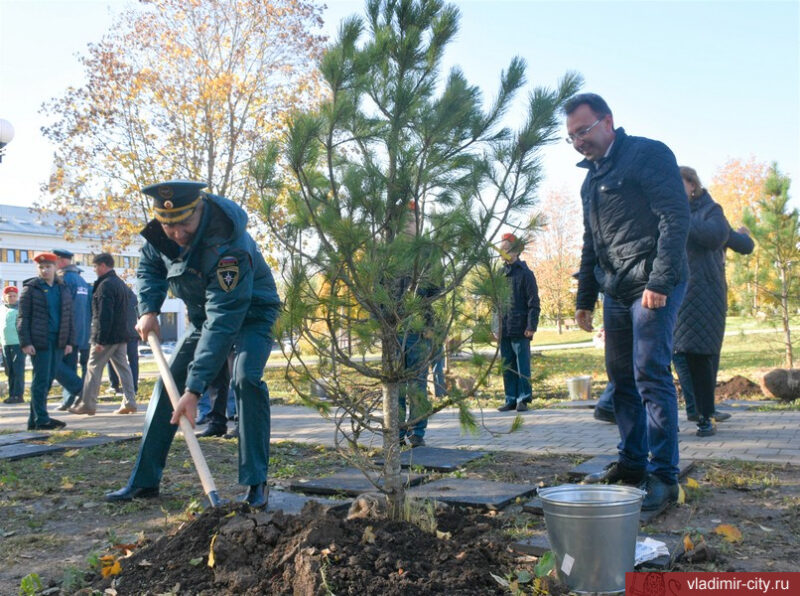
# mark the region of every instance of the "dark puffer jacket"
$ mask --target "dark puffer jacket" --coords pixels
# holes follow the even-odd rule
[[[128,303],[128,288],[113,269],[100,277],[94,282],[92,297],[92,317],[91,344],[110,345],[128,342],[132,336],[129,328]]]
[[[21,347],[32,345],[37,350],[48,350],[49,318],[47,299],[43,289],[46,283],[41,277],[35,277],[24,281],[23,288],[20,295],[17,328]],[[71,295],[66,286],[60,279],[56,278],[54,283],[59,285],[61,300],[60,324],[57,340],[57,347],[62,349],[67,345],[75,345],[75,336],[72,312],[72,302]]]
[[[685,192],[674,155],[663,143],[645,138],[628,136],[618,127],[609,157],[596,164],[586,159],[577,165],[588,169],[581,191],[583,207],[584,231],[577,299],[577,309],[593,310],[600,291],[628,305],[639,298],[645,289],[667,295],[687,277],[685,245],[689,224],[689,211]]]
[[[674,351],[701,354],[715,354],[720,352],[724,334],[727,305],[727,288],[725,276],[724,253],[731,229],[721,207],[712,200],[708,193],[704,192],[700,197],[690,200],[691,218],[687,248],[690,274],[686,295],[679,311],[675,331]]]
[[[525,262],[518,259],[512,263],[504,265],[504,273],[510,285],[511,291],[511,298],[508,310],[503,312],[502,323],[502,337],[508,339],[516,339],[523,338],[525,330],[534,332],[537,330],[540,312],[540,301],[538,293],[538,286],[534,275]]]

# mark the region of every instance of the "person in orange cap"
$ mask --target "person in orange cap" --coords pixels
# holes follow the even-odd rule
[[[33,378],[31,388],[31,400],[28,430],[49,430],[65,427],[65,423],[50,417],[47,411],[46,402],[57,368],[65,353],[69,355],[75,343],[71,296],[63,282],[56,277],[56,263],[58,258],[54,253],[39,253],[34,259],[37,264],[39,276],[24,281],[19,303],[17,329],[22,351],[31,357],[33,368]]]

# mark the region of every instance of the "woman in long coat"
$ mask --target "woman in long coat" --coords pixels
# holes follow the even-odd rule
[[[678,367],[681,384],[691,386],[694,391],[698,416],[697,436],[712,436],[716,431],[712,421],[714,410],[714,391],[716,383],[717,363],[723,340],[727,307],[727,286],[725,278],[724,253],[731,229],[722,209],[710,196],[700,182],[695,170],[685,166],[680,169],[690,206],[691,218],[687,247],[690,274],[687,293],[679,311],[675,332],[674,351],[677,357],[685,361],[686,367]]]

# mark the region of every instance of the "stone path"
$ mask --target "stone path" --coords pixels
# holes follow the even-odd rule
[[[572,453],[585,455],[614,454],[619,437],[616,426],[594,420],[591,408],[554,408],[542,410],[532,410],[522,414],[525,422],[521,430],[515,433],[507,433],[515,415],[491,410],[475,413],[481,428],[477,436],[461,433],[457,410],[444,410],[430,419],[425,439],[428,445],[434,447],[526,452],[531,453]],[[765,412],[749,411],[740,407],[728,407],[733,415],[731,419],[718,425],[718,434],[708,438],[695,437],[695,424],[686,421],[682,413],[680,427],[680,452],[683,459],[737,459],[745,461],[800,464],[800,412]],[[272,441],[288,440],[332,446],[334,442],[334,423],[322,418],[316,411],[300,406],[272,406]],[[85,430],[111,436],[127,437],[141,432],[144,420],[144,410],[132,415],[112,415],[118,404],[100,404],[96,416],[88,417],[53,411],[57,401],[49,404],[53,416],[67,422],[67,430]],[[16,405],[0,404],[0,430],[25,432],[29,407],[27,403]],[[381,439],[377,436],[363,436],[362,443],[380,447]]]

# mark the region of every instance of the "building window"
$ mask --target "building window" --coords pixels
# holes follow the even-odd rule
[[[29,257],[29,252],[30,251],[22,249],[24,250],[20,250],[20,258],[19,262],[22,263],[30,263],[31,261]]]
[[[123,258],[123,268],[126,269],[130,268],[131,264],[131,260],[130,257],[126,256],[124,257]]]
[[[7,249],[6,252],[6,262],[11,263],[16,263],[17,261],[17,251],[14,249]]]

